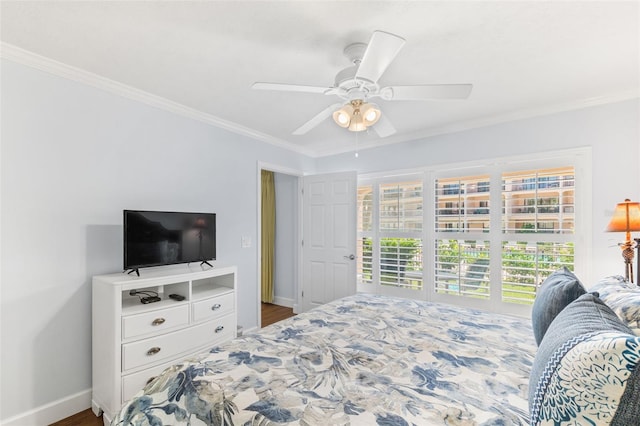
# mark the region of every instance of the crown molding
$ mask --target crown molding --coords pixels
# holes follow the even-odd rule
[[[130,99],[185,117],[209,124],[222,129],[304,155],[315,158],[354,152],[354,146],[345,146],[338,148],[314,149],[306,148],[221,118],[212,115],[98,75],[34,53],[5,42],[0,42],[0,57],[58,76],[103,90],[110,93]],[[499,124],[590,107],[640,98],[639,91],[628,91],[609,95],[589,98],[537,108],[526,109],[435,127],[411,134],[399,135],[367,142],[362,141],[359,148],[360,151],[393,144],[421,140],[445,134],[456,133]]]
[[[314,152],[286,141],[198,110],[153,94],[135,88],[70,65],[37,54],[5,42],[0,42],[0,57],[30,67],[86,85],[163,110],[215,126],[234,133],[267,143],[308,156],[315,157]]]

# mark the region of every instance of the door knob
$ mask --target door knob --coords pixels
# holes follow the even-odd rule
[[[355,255],[353,254],[348,255],[350,256],[343,256],[344,258],[349,260],[353,260],[355,259]]]

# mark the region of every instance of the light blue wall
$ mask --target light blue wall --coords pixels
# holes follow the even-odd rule
[[[257,326],[257,166],[258,160],[298,170],[313,170],[314,160],[295,153],[24,66],[3,59],[2,65],[1,166],[1,280],[1,415],[4,419],[91,388],[91,275],[122,270],[122,209],[136,209],[215,212],[217,217],[218,262],[238,265],[239,324],[247,328]],[[249,248],[241,248],[241,236],[248,236],[254,244]]]

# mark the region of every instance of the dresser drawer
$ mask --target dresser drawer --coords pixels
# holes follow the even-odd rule
[[[123,376],[122,381],[122,399],[121,404],[129,400],[151,380],[159,375],[167,368],[174,364],[173,361],[132,374]]]
[[[212,347],[216,345],[233,339],[236,335],[236,317],[234,312],[230,314],[205,323],[207,324],[211,324],[212,336],[212,340],[211,345]]]
[[[230,292],[230,293],[225,294],[198,301],[193,303],[193,321],[195,322],[212,318],[220,317],[233,312],[235,307],[234,302],[234,293]]]
[[[127,339],[152,333],[161,332],[174,327],[188,324],[189,320],[189,307],[186,303],[181,305],[174,307],[133,315],[124,316],[122,319],[122,338]]]
[[[232,314],[227,316],[193,326],[189,328],[142,340],[122,345],[122,370],[126,371],[149,364],[167,361],[181,354],[187,354],[198,348],[208,344],[213,345],[229,340],[235,336],[235,318]]]

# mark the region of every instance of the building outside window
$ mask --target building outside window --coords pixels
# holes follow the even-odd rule
[[[358,209],[361,216],[358,220],[358,282],[360,290],[372,291],[372,288],[361,287],[367,285],[384,287],[389,290],[399,289],[413,291],[422,291],[423,287],[422,277],[423,265],[422,249],[423,245],[423,173],[411,176],[406,176],[400,181],[396,178],[371,180],[358,186]]]
[[[478,175],[435,178],[433,182],[435,196],[434,229],[436,236],[433,244],[435,261],[434,282],[434,292],[442,294],[488,299],[490,294],[489,277],[489,252],[490,242],[484,239],[472,239],[468,236],[473,233],[488,233],[490,229],[490,176],[485,174]],[[452,203],[459,207],[454,212],[445,207]],[[458,188],[455,192],[447,189],[452,187]],[[440,208],[444,205],[445,209]]]
[[[585,154],[578,150],[565,156],[553,156],[551,160],[537,159],[496,165],[465,167],[458,170],[444,167],[401,176],[360,177],[358,193],[358,270],[359,290],[458,303],[503,312],[521,312],[532,304],[539,286],[550,273],[562,267],[572,270],[584,267],[576,253],[588,250],[589,232],[583,228],[577,233],[579,206],[586,206],[586,200],[576,203],[580,196],[586,197],[587,174],[577,172],[576,164],[582,165]]]

